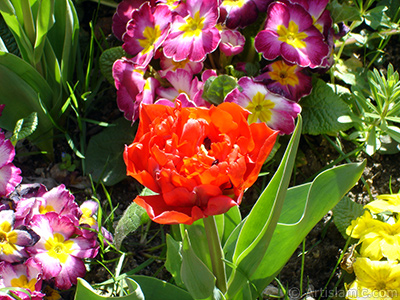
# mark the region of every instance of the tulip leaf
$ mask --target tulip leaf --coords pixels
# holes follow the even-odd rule
[[[114,244],[117,249],[120,249],[122,242],[127,235],[134,231],[142,224],[148,220],[146,210],[134,202],[132,202],[124,212],[121,218],[118,222],[114,234]]]
[[[118,297],[114,297],[102,296],[97,293],[91,286],[88,282],[81,278],[78,278],[77,286],[74,299],[77,300],[83,299],[88,300],[109,300],[114,299],[119,300],[117,299],[124,300],[144,300],[145,298],[142,291],[140,287],[133,279],[127,277],[123,279],[125,283],[128,288],[129,294],[124,296]]]
[[[354,163],[338,166],[320,173],[313,182],[290,188],[287,192],[278,225],[275,230],[269,246],[263,258],[261,263],[251,277],[250,285],[258,290],[253,293],[254,299],[277,275],[305,237],[318,222],[322,219],[324,215],[336,205],[342,198],[357,182],[361,176],[367,161],[360,163]]]
[[[215,105],[218,105],[222,103],[228,93],[238,86],[236,79],[228,75],[222,75],[218,76],[212,76],[206,80],[202,97],[207,101]]]
[[[339,203],[334,207],[333,212],[334,223],[341,234],[347,239],[348,237],[346,233],[346,230],[349,225],[351,225],[351,221],[362,215],[364,210],[363,205],[360,204],[353,201],[348,197],[343,197]]]
[[[309,134],[314,135],[335,133],[349,129],[352,125],[349,123],[341,123],[338,121],[339,117],[350,114],[350,107],[334,92],[333,87],[329,85],[319,78],[313,84],[313,89],[311,94],[301,99],[300,104],[302,107],[302,116],[304,121],[303,128],[303,134]]]
[[[191,245],[188,233],[185,231],[182,247],[182,256],[181,277],[185,285],[191,296],[195,299],[204,299],[208,298],[213,295],[215,284],[215,278],[211,271],[208,268],[200,259],[195,253]]]
[[[144,295],[146,300],[178,300],[176,299],[183,300],[193,300],[193,299],[188,292],[176,286],[169,283],[153,277],[138,275],[128,276],[139,284]]]
[[[123,158],[123,153],[125,144],[130,144],[134,139],[136,130],[131,127],[131,123],[123,118],[119,118],[114,124],[114,126],[107,127],[101,132],[90,139],[86,153],[86,164],[87,172],[92,174],[93,178],[96,182],[102,181],[105,185],[109,186],[113,185],[126,178],[126,167]]]
[[[181,256],[182,248],[182,242],[176,241],[171,235],[167,234],[166,238],[167,248],[166,260],[165,264],[165,268],[170,272],[174,279],[177,286],[184,287],[184,285],[180,275],[180,273],[182,262],[182,254]]]
[[[221,237],[221,243],[223,247],[228,238],[231,234],[233,231],[242,220],[240,212],[239,206],[233,206],[229,211],[224,214],[223,213],[224,221],[224,227],[223,234],[219,236]],[[218,225],[218,220],[216,217],[216,219]]]
[[[262,259],[266,251],[279,218],[289,183],[295,160],[298,146],[301,134],[302,123],[301,116],[299,116],[297,124],[288,145],[279,167],[268,185],[259,198],[246,218],[239,234],[232,259],[233,264],[237,267],[232,272],[228,282],[227,298],[233,298],[234,295],[241,290],[251,276],[256,270]]]

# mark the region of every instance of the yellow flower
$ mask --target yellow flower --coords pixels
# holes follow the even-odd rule
[[[356,279],[348,288],[346,296],[347,299],[366,299],[371,300],[375,299],[384,300],[389,300],[391,299],[400,300],[400,264],[390,261],[371,261],[369,258],[359,257],[353,265]]]
[[[377,196],[378,200],[373,201],[364,206],[364,207],[368,209],[373,213],[380,213],[385,211],[389,211],[399,213],[400,211],[400,194],[383,194],[385,195],[381,195]]]
[[[360,254],[371,259],[376,260],[380,260],[383,256],[391,260],[395,260],[400,259],[400,221],[393,224],[387,223],[381,221],[375,220],[376,226],[370,229],[370,232],[364,233],[360,240],[361,245]]]
[[[346,229],[346,233],[347,235],[352,237],[358,239],[362,238],[365,234],[371,232],[375,227],[379,226],[380,221],[373,219],[371,214],[369,211],[365,211],[363,215],[355,220],[352,220],[351,225]]]

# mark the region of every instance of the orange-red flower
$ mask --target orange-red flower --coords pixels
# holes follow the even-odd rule
[[[199,107],[182,107],[178,103],[176,108],[162,105],[143,105],[140,114],[140,123],[134,142],[125,148],[124,159],[127,166],[127,174],[135,178],[142,184],[158,194],[149,196],[138,196],[134,201],[145,209],[152,220],[162,224],[191,224],[198,219],[227,212],[230,208],[240,204],[244,191],[256,181],[263,163],[269,154],[276,140],[277,132],[269,128],[263,123],[248,124],[247,120],[248,112],[235,103],[223,103],[216,107],[207,108]]]

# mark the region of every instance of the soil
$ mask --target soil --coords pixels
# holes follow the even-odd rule
[[[335,290],[335,284],[342,275],[342,270],[336,266],[339,257],[344,248],[346,242],[334,225],[332,214],[328,213],[309,234],[305,241],[305,247],[306,253],[304,259],[303,282],[300,284],[303,245],[300,245],[280,274],[279,279],[283,286],[289,289],[299,289],[302,284],[303,294],[295,297],[327,298],[326,294],[320,292],[328,284],[327,290]],[[42,155],[28,156],[22,156],[21,153],[36,151],[30,144],[24,142],[17,145],[19,155],[14,162],[17,167],[21,168],[25,183],[38,182],[45,184],[49,190],[59,184],[64,184],[72,191],[79,202],[89,198],[93,193],[89,179],[81,174],[78,167],[76,171],[70,172],[60,169],[61,153],[68,153],[74,157],[72,152],[63,139],[55,140],[55,162],[50,162]],[[130,271],[150,259],[154,261],[137,273],[152,276],[169,281],[171,277],[163,266],[165,254],[164,247],[156,247],[165,243],[165,233],[169,230],[168,226],[163,226],[153,223],[149,223],[149,227],[140,228],[124,240],[123,247],[128,252],[122,272]],[[400,188],[400,154],[382,155],[378,153],[371,157],[362,153],[357,157],[352,157],[353,162],[367,159],[367,166],[364,172],[363,176],[369,186],[372,196],[393,192],[398,192]],[[309,181],[323,168],[340,156],[333,147],[322,137],[310,136],[305,136],[301,139],[299,161],[295,174],[296,184]],[[92,118],[98,120],[109,122],[122,116],[115,104],[115,90],[105,82],[105,91],[98,97]],[[136,195],[136,191],[140,188],[134,179],[128,178],[118,184],[109,188],[113,204],[117,209],[115,215],[120,216]],[[107,37],[110,33],[110,27],[113,10],[102,8],[99,14],[99,20],[95,26],[96,32],[103,31]],[[269,177],[262,178],[246,193],[242,207],[244,216],[255,200],[255,196]],[[361,181],[348,193],[351,199],[362,204],[368,203],[371,199],[363,183]],[[89,31],[87,21],[97,5],[90,2],[83,2],[78,10],[82,17],[83,36]],[[91,283],[99,283],[111,277],[104,268],[93,265],[86,279]],[[393,59],[393,63],[399,64],[396,45],[399,37],[394,37],[393,42],[388,47],[388,57]],[[98,127],[93,126],[88,129],[89,134],[88,138],[98,132]],[[101,191],[96,195],[102,203],[107,204],[105,195]],[[354,145],[345,142],[344,152],[348,153],[353,149]],[[105,258],[110,260],[118,256],[110,252]],[[116,262],[105,264],[112,272]],[[115,43],[115,39],[110,37],[109,43]],[[277,286],[277,282],[273,282],[273,286]],[[338,289],[344,285],[339,283]],[[69,299],[67,293],[64,299]],[[331,276],[332,280],[328,283]]]

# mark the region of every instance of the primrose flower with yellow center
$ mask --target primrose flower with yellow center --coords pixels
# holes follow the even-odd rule
[[[226,16],[223,19],[226,26],[231,29],[235,29],[239,27],[243,28],[253,23],[257,20],[258,14],[266,11],[268,6],[273,0],[223,0],[220,6],[221,12],[221,16]]]
[[[320,31],[313,25],[314,21],[308,12],[301,6],[296,4],[277,2],[273,2],[268,8],[266,21],[264,29],[257,34],[254,41],[255,49],[262,54],[265,59],[269,60],[273,60],[280,56],[285,60],[292,64],[296,64],[302,67],[306,67],[315,68],[320,67],[324,60],[329,54],[329,47]]]
[[[365,211],[363,215],[354,220],[351,221],[351,225],[346,229],[346,233],[347,235],[352,237],[358,239],[362,238],[364,235],[374,230],[375,228],[380,226],[380,221],[373,218],[370,212],[369,211]]]
[[[160,59],[160,64],[161,70],[158,71],[161,77],[165,77],[169,71],[173,71],[174,72],[178,70],[179,69],[183,69],[193,75],[200,73],[203,69],[204,64],[202,63],[204,62],[193,62],[188,59],[186,59],[182,61],[177,62],[172,59],[168,58],[163,55],[162,55]]]
[[[312,88],[312,77],[305,73],[305,69],[295,65],[288,64],[282,60],[278,60],[268,65],[263,69],[263,73],[255,78],[255,80],[263,82],[271,92],[281,95],[290,100],[297,101],[311,92]]]
[[[28,225],[32,217],[37,214],[45,214],[49,212],[55,212],[61,215],[66,215],[72,218],[78,218],[79,208],[73,195],[66,189],[65,185],[62,185],[55,187],[49,191],[47,189],[44,185],[40,185],[40,186],[35,194],[28,197],[24,197],[19,200],[16,205],[16,225]]]
[[[397,262],[389,261],[374,261],[364,257],[359,257],[353,265],[356,279],[348,288],[346,295],[346,299],[356,300],[360,299],[371,300],[381,300],[400,299],[400,266]]]
[[[39,238],[33,231],[23,226],[14,229],[15,219],[15,213],[11,210],[4,210],[0,212],[0,261],[6,261],[11,263],[23,261],[28,256],[25,250],[25,247],[34,245]]]
[[[301,107],[296,103],[285,98],[277,94],[272,93],[266,88],[264,84],[255,82],[250,77],[241,77],[238,82],[238,84],[243,90],[241,93],[237,87],[227,95],[224,101],[237,103],[251,113],[248,117],[248,121],[250,124],[264,122],[271,128],[275,130],[279,130],[281,134],[288,134],[292,133],[295,127],[294,120],[301,111]]]
[[[22,264],[13,264],[6,262],[0,262],[0,289],[5,287],[10,288],[15,288],[24,289],[25,291],[18,290],[10,291],[10,293],[20,298],[17,299],[28,300],[37,300],[42,299],[45,295],[40,292],[42,285],[42,272],[40,264],[39,264],[31,258],[29,258]],[[0,294],[0,299],[4,300],[8,299],[13,300],[16,298],[6,295]]]
[[[136,63],[142,66],[147,66],[153,57],[156,50],[161,46],[168,34],[171,21],[171,12],[167,5],[157,5],[154,9],[153,13],[149,3],[145,2],[139,9],[134,11],[132,18],[128,23],[126,32],[123,36],[124,43],[122,47],[129,54],[133,56],[132,60]]]
[[[78,223],[65,216],[60,216],[56,213],[50,212],[44,215],[35,215],[32,219],[30,224],[32,229],[40,235],[40,240],[33,246],[26,249],[33,258],[41,264],[43,269],[43,278],[46,280],[54,278],[55,286],[60,289],[67,289],[77,282],[77,278],[85,275],[86,269],[82,258],[94,258],[97,254],[98,248],[96,240],[92,239],[87,239],[81,236],[81,232],[77,227]]]
[[[207,54],[213,52],[219,45],[221,38],[220,33],[216,26],[219,16],[218,0],[186,0],[187,13],[183,15],[178,14],[174,16],[170,32],[163,45],[163,50],[166,57],[171,58],[176,61],[182,61],[188,59],[195,62],[199,62],[205,59]]]
[[[361,255],[369,258],[375,260],[379,260],[384,257],[390,260],[396,260],[400,259],[400,220],[393,224],[388,223],[377,220],[375,220],[375,226],[367,232],[364,233],[360,238],[361,247],[360,252]]]
[[[363,207],[366,208],[375,214],[387,211],[387,212],[400,213],[400,194],[385,194],[381,195],[377,195],[377,200],[372,201]]]
[[[153,77],[144,78],[145,70],[137,67],[139,66],[131,60],[124,58],[114,62],[113,67],[113,77],[115,81],[115,86],[117,90],[117,104],[119,109],[124,113],[124,117],[132,122],[136,121],[139,115],[139,110],[141,103],[148,104],[153,104],[155,97],[155,89],[160,85],[157,79]]]

